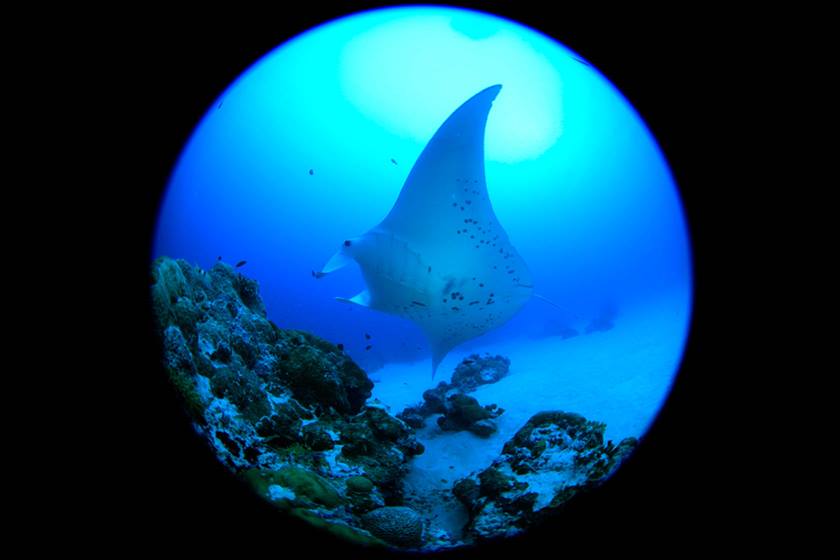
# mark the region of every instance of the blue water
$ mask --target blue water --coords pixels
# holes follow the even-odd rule
[[[382,220],[391,208],[417,156],[445,118],[471,95],[495,83],[504,86],[489,115],[486,134],[487,189],[499,220],[532,272],[536,292],[556,303],[561,309],[534,298],[510,323],[458,348],[459,352],[557,335],[564,326],[580,330],[606,306],[616,309],[615,325],[649,307],[658,310],[656,328],[662,332],[660,385],[667,388],[675,372],[687,331],[692,291],[689,243],[677,189],[660,149],[638,114],[604,76],[562,45],[530,29],[485,14],[444,8],[401,8],[364,13],[319,27],[268,53],[219,96],[198,125],[176,165],[161,207],[153,254],[185,259],[209,269],[220,255],[225,262],[248,261],[240,271],[259,281],[268,316],[280,327],[304,329],[340,344],[369,372],[390,364],[429,360],[429,349],[419,329],[409,321],[334,301],[334,296],[352,296],[365,287],[357,267],[348,267],[318,281],[312,277],[347,238],[364,233]]]

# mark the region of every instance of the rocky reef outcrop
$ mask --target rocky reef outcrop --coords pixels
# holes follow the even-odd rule
[[[504,446],[501,455],[487,468],[460,480],[453,486],[453,493],[469,511],[469,521],[465,529],[467,538],[477,541],[516,534],[535,523],[555,513],[575,495],[595,487],[605,480],[636,447],[636,438],[626,438],[617,445],[603,440],[605,424],[588,420],[579,414],[556,411],[536,413]]]
[[[207,272],[186,262],[163,257],[153,263],[151,274],[152,303],[163,350],[164,365],[198,431],[205,436],[221,461],[262,496],[279,507],[339,535],[361,543],[413,547],[422,545],[423,528],[403,505],[402,484],[410,458],[424,451],[411,426],[369,401],[373,385],[365,373],[338,347],[309,333],[279,328],[267,319],[257,284],[221,261]]]
[[[452,385],[464,392],[474,391],[480,385],[497,382],[509,373],[510,365],[510,359],[500,355],[491,356],[489,353],[482,356],[473,353],[460,362],[453,373],[451,380]]]
[[[481,385],[498,381],[508,373],[511,360],[502,356],[480,355],[474,354],[462,360],[453,373],[451,383],[441,382],[434,388],[423,392],[423,403],[408,407],[397,415],[409,425],[417,429],[424,427],[426,418],[439,413],[437,424],[443,431],[457,431],[466,430],[482,437],[487,437],[496,432],[497,428],[494,419],[503,413],[503,409],[494,404],[481,406],[475,398],[466,394]]]

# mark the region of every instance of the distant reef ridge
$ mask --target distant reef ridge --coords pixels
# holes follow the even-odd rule
[[[469,521],[460,540],[441,535],[429,519],[407,506],[403,489],[411,458],[425,452],[414,431],[430,413],[443,414],[437,423],[445,431],[469,430],[484,438],[496,430],[493,419],[504,412],[494,404],[483,407],[466,394],[482,384],[495,382],[508,374],[510,360],[501,356],[470,356],[457,366],[452,385],[443,383],[423,394],[425,402],[395,417],[371,395],[373,384],[364,371],[339,347],[307,332],[280,328],[267,319],[257,282],[220,260],[207,272],[182,260],[159,257],[151,267],[151,301],[163,353],[163,365],[198,433],[204,437],[222,463],[260,495],[282,510],[359,545],[418,550],[433,550],[515,534],[559,508],[572,497],[607,478],[637,445],[632,437],[617,444],[602,441],[605,425],[572,413],[552,411],[537,413],[505,444],[501,455],[489,467],[459,480],[450,498],[459,500],[469,512]]]

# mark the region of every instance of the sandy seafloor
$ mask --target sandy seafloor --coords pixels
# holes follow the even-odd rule
[[[407,406],[422,402],[422,392],[443,380],[449,381],[455,366],[470,353],[487,353],[505,355],[511,359],[510,374],[496,383],[481,386],[471,394],[483,405],[494,403],[506,410],[497,420],[499,430],[486,440],[468,432],[443,432],[436,424],[437,415],[429,417],[417,436],[425,447],[425,453],[413,459],[405,487],[408,504],[433,518],[436,525],[457,539],[467,518],[465,510],[452,496],[450,490],[454,482],[472,472],[486,468],[500,453],[505,442],[536,413],[547,409],[580,413],[588,419],[606,422],[605,439],[618,443],[622,438],[643,436],[666,399],[681,357],[687,323],[685,299],[677,298],[623,311],[616,319],[614,329],[565,339],[558,336],[535,339],[524,337],[489,346],[451,352],[442,363],[435,379],[431,379],[430,361],[388,364],[370,375],[375,383],[372,397],[386,405],[396,415]],[[583,324],[574,326],[583,333]]]

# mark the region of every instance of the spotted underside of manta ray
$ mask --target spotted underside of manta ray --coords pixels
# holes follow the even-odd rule
[[[487,117],[501,86],[495,85],[476,94],[450,115],[426,146],[413,167],[394,206],[383,221],[363,235],[345,240],[339,250],[315,277],[321,277],[354,261],[360,266],[367,289],[352,297],[337,299],[409,319],[421,327],[431,346],[433,375],[442,359],[456,346],[500,326],[516,314],[531,297],[533,289],[530,273],[524,261],[511,244],[494,212],[487,192],[484,161],[484,134]]]

